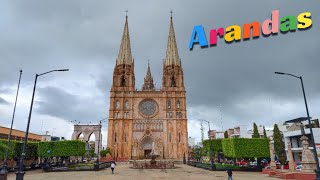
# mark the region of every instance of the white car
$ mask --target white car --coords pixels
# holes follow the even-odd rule
[[[302,166],[303,165],[299,164],[296,166],[296,170],[301,171],[302,170]]]

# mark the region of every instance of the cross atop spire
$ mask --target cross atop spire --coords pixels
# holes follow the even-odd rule
[[[142,90],[147,91],[155,90],[154,84],[153,81],[153,76],[152,78],[150,67],[149,61],[148,59],[148,64],[146,76],[144,79],[144,83],[142,89]]]
[[[171,18],[172,20],[172,16],[173,12],[174,11],[170,10]]]
[[[180,65],[180,60],[178,52],[174,30],[173,22],[172,17],[172,11],[170,11],[171,15],[170,24],[168,40],[166,54],[165,60],[165,64],[166,66],[171,65]]]
[[[130,38],[129,34],[128,23],[128,18],[126,14],[126,19],[124,28],[122,38],[121,43],[117,60],[117,65],[122,64],[132,64],[133,60],[131,52]],[[127,13],[127,10],[126,11]]]
[[[125,12],[126,12],[126,17],[127,19],[128,10],[127,8]]]

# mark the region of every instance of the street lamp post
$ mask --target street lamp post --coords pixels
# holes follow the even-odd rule
[[[320,180],[320,174],[319,161],[316,149],[316,147],[314,139],[312,127],[311,120],[309,113],[306,97],[305,92],[303,81],[303,80],[302,76],[297,76],[292,74],[280,72],[275,72],[275,74],[286,75],[287,75],[300,79],[301,84],[302,88],[303,94],[305,105],[306,110],[307,114],[309,127],[311,136],[311,139],[313,143],[313,151],[316,163],[317,169],[315,170],[316,174],[316,180]]]
[[[38,77],[52,72],[59,71],[70,71],[67,69],[62,69],[58,70],[54,70],[50,71],[40,74],[36,74],[35,79],[34,85],[32,98],[31,100],[31,104],[29,112],[27,127],[25,136],[24,141],[21,157],[20,162],[19,169],[20,170],[16,172],[16,180],[23,180],[25,172],[23,170],[23,162],[25,157],[26,149],[26,145],[28,138],[30,122],[32,113],[33,106],[35,93],[37,81]]]
[[[18,96],[20,85],[22,73],[22,70],[20,70],[20,74],[18,83],[18,87],[17,89],[15,102],[14,107],[13,113],[12,117],[11,126],[8,138],[7,147],[5,157],[0,174],[0,177],[3,177],[3,179],[7,180],[7,174],[8,172],[7,168],[8,154],[10,148],[10,144],[12,132],[13,124],[15,115],[16,107]]]
[[[98,152],[97,156],[96,165],[96,170],[100,169],[99,168],[99,164],[100,154],[100,147],[101,133],[102,122],[105,122],[107,118],[103,118],[105,119],[101,119],[99,122],[99,129],[98,144],[98,151],[96,152]]]

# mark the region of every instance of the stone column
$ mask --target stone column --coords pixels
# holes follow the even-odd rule
[[[270,146],[269,144],[270,148],[270,159],[271,157],[270,166],[271,169],[276,169],[276,166],[274,156],[275,158],[274,151],[274,144],[273,137],[270,137]]]
[[[288,151],[287,152],[288,154],[289,168],[290,171],[294,171],[295,170],[295,166],[293,157],[291,149],[291,145],[290,142],[288,142],[287,147]]]
[[[307,172],[314,172],[314,171],[316,168],[316,164],[314,154],[312,152],[309,148],[308,138],[306,136],[302,136],[300,139],[303,147],[302,155],[302,159],[301,163],[302,167],[302,171]]]

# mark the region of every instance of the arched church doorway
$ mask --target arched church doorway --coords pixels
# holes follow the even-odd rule
[[[147,136],[142,140],[141,144],[142,143],[143,152],[144,158],[147,158],[150,153],[151,153],[152,149],[153,138],[149,137],[151,136]]]

